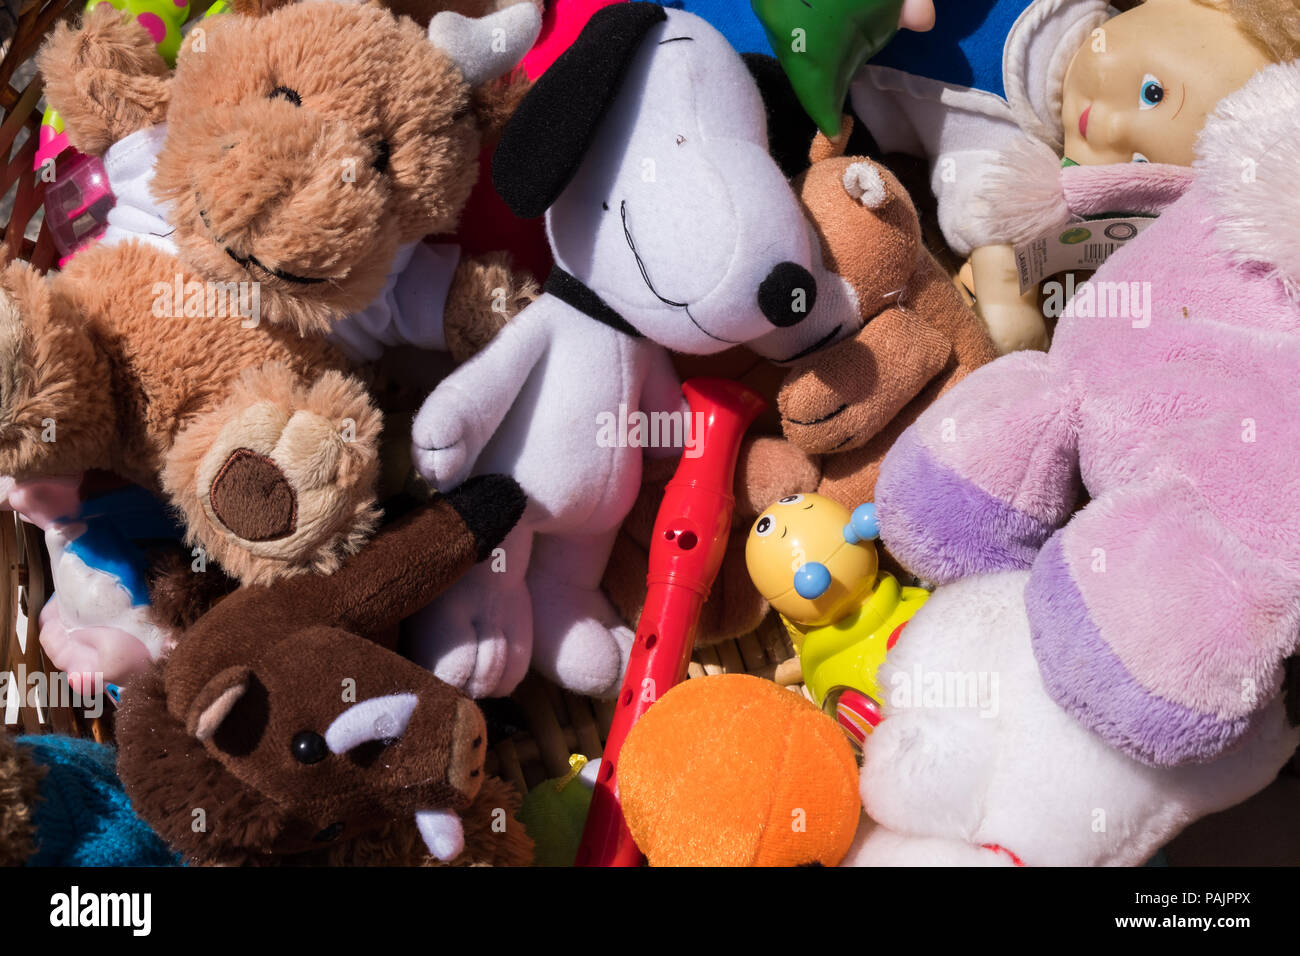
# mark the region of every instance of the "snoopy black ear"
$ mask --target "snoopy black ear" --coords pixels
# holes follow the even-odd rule
[[[760,92],[766,112],[770,153],[787,179],[792,179],[807,169],[809,148],[817,132],[816,123],[809,118],[800,103],[792,85],[775,57],[763,54],[747,53],[741,55]]]
[[[667,18],[662,6],[651,2],[624,2],[605,7],[595,13],[574,43],[550,66],[525,97],[507,125],[493,157],[492,176],[497,191],[516,215],[526,219],[541,216],[568,186],[586,154],[603,119],[619,91],[627,71],[648,31]]]

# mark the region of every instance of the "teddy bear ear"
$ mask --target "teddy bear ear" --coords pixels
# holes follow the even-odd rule
[[[436,14],[429,23],[428,35],[432,44],[451,58],[471,87],[503,76],[515,67],[536,41],[541,29],[541,13],[537,5],[529,0],[524,0],[478,18],[466,17],[451,11],[443,11]]]
[[[877,210],[882,209],[892,198],[887,184],[878,167],[872,163],[864,161],[854,163],[845,169],[842,179],[846,192],[866,208]]]
[[[186,732],[202,742],[209,741],[248,690],[253,677],[251,669],[246,666],[236,665],[223,670],[213,677],[200,691],[190,706],[186,719]]]

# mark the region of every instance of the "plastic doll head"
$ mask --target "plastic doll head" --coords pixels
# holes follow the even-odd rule
[[[851,532],[854,516],[838,502],[814,493],[786,496],[759,515],[746,542],[746,565],[756,588],[785,618],[797,623],[816,626],[831,623],[851,612],[874,585],[878,569],[877,551],[871,541]]]
[[[1066,74],[1062,101],[1066,158],[1085,165],[1139,161],[1191,165],[1195,143],[1206,118],[1222,98],[1243,86],[1256,72],[1273,62],[1269,51],[1244,28],[1227,3],[1211,3],[1198,0],[1151,0],[1107,22],[1076,54]]]

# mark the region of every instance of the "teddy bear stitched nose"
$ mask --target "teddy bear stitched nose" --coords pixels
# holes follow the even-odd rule
[[[794,262],[782,262],[774,267],[760,285],[758,292],[758,303],[762,312],[773,325],[783,328],[791,327],[803,321],[811,311],[816,301],[817,291],[816,280],[808,270]]]

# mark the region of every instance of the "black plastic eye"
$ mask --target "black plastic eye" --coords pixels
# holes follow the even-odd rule
[[[390,155],[390,145],[387,140],[380,140],[376,146],[376,154],[372,164],[373,168],[378,172],[383,173],[387,171],[389,165]]]
[[[327,756],[328,750],[325,740],[317,733],[310,731],[302,731],[294,736],[291,743],[291,752],[294,759],[303,764],[310,765],[321,761]]]
[[[301,106],[301,97],[298,92],[285,86],[277,86],[270,92],[269,99],[282,98],[287,100],[296,106]]]

